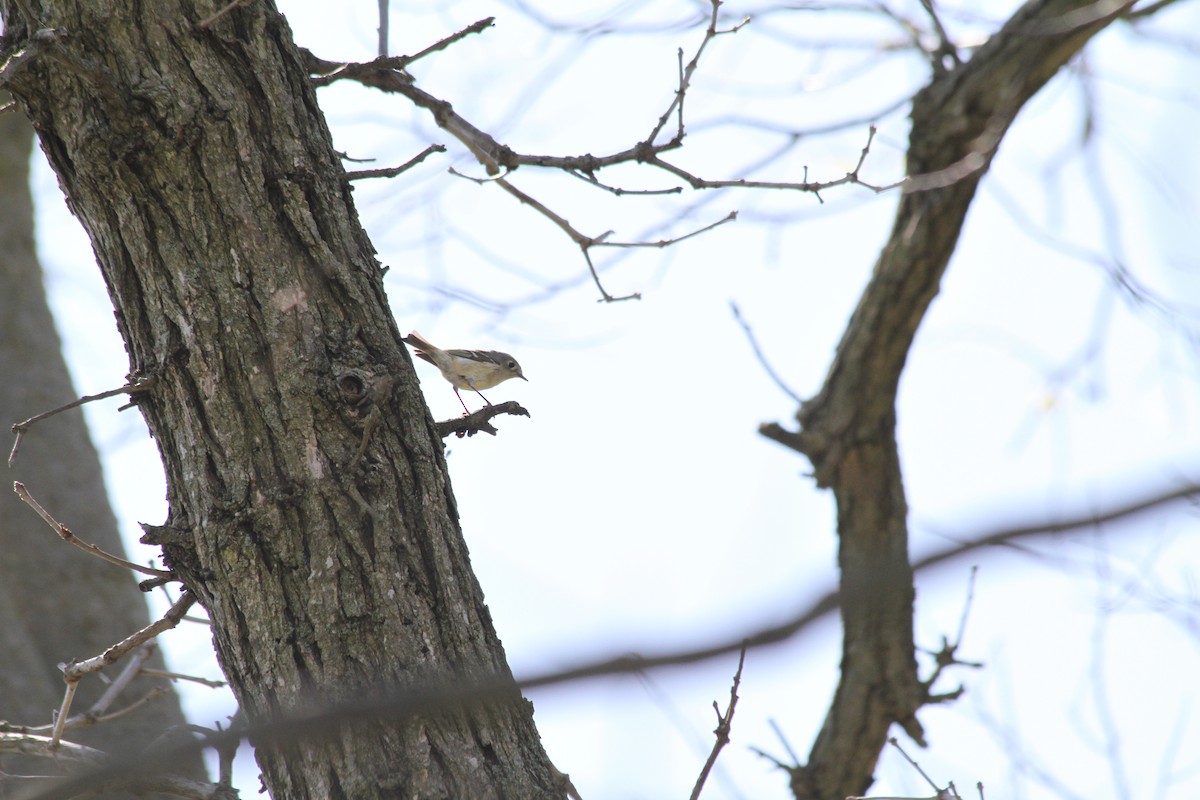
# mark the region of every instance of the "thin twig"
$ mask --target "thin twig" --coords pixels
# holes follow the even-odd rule
[[[389,27],[389,0],[378,0],[379,21],[378,32],[378,55],[381,57],[387,57],[388,53]]]
[[[937,187],[918,181],[940,180],[942,176],[917,176],[885,184],[870,183],[861,179],[861,171],[870,152],[877,130],[876,126],[872,125],[868,127],[867,140],[860,152],[859,158],[854,168],[841,177],[825,181],[808,181],[806,167],[804,180],[798,181],[776,181],[754,180],[744,178],[715,180],[702,178],[662,159],[657,152],[650,153],[642,160],[646,163],[664,170],[684,180],[694,189],[749,188],[755,189],[788,190],[812,193],[823,203],[820,193],[825,190],[844,185],[858,185],[877,194],[903,186],[905,191],[922,191]],[[964,174],[961,168],[953,174],[955,180],[961,180]],[[971,169],[978,169],[972,161]]]
[[[142,673],[144,676],[161,678],[171,680],[179,680],[197,683],[212,688],[222,688],[229,684],[225,681],[209,679],[197,676],[163,670],[151,669],[147,669],[143,668]],[[185,615],[182,621],[191,621],[194,619]]]
[[[717,726],[714,732],[716,739],[713,747],[696,781],[689,800],[698,800],[700,795],[721,751],[730,740],[731,723],[738,699],[737,691],[740,685],[747,647],[743,646],[740,652],[738,666],[733,679],[730,694],[730,701],[723,715],[714,700],[713,706],[717,716]]]
[[[487,17],[479,20],[463,29],[425,48],[414,55],[402,57],[405,66],[435,52],[441,51],[467,36],[480,33],[493,25],[495,17]]]
[[[601,282],[597,269],[591,257],[590,250],[586,247],[582,247],[581,250],[590,275],[598,290],[601,294],[601,298],[598,302],[610,303],[631,300],[641,300],[641,294],[636,292],[628,295],[618,296],[614,296],[609,294]]]
[[[478,185],[482,185],[496,181],[501,179],[507,177],[510,171],[507,167],[497,167],[498,171],[485,177],[480,177],[469,175],[452,166],[447,169],[449,174],[468,180]]]
[[[356,80],[366,85],[392,92],[402,91],[399,87],[412,84],[412,77],[403,71],[408,65],[426,56],[444,49],[450,45],[470,35],[479,33],[494,24],[494,17],[487,17],[438,41],[413,55],[389,56],[382,55],[368,62],[339,62],[320,59],[308,51],[303,51],[308,59],[309,72],[315,74],[311,80],[314,86],[327,86],[339,80]]]
[[[67,681],[63,699],[58,710],[48,747],[52,751],[58,748],[67,721],[70,708],[78,685],[78,679]]]
[[[142,707],[167,694],[168,690],[164,687],[155,687],[141,697],[125,706],[116,710],[95,718],[95,724],[102,724],[128,715],[136,711]]]
[[[921,0],[920,3],[930,20],[938,41],[938,47],[930,54],[935,70],[944,71],[946,67],[942,60],[947,57],[956,65],[962,64],[957,48],[950,38],[934,6],[933,0]]]
[[[132,655],[129,661],[114,680],[109,685],[101,696],[95,701],[90,709],[81,716],[95,718],[100,717],[140,672],[145,662],[150,658],[154,651],[153,643],[149,642]],[[73,720],[77,724],[83,724]]]
[[[603,286],[589,252],[590,247],[601,243],[606,234],[600,237],[589,237],[574,228],[569,222],[542,203],[518,188],[505,178],[497,178],[495,183],[524,204],[529,205],[556,225],[568,235],[580,248],[591,275],[601,295],[601,302],[609,303],[641,298],[639,293],[622,296],[611,295]]]
[[[596,240],[575,229],[568,220],[554,212],[547,206],[511,183],[507,178],[502,176],[494,179],[494,183],[502,188],[522,203],[530,206],[548,219],[567,234],[574,242],[582,247],[590,246]]]
[[[775,719],[770,717],[768,723],[791,760],[790,764],[786,763],[757,747],[750,748],[755,754],[772,762],[775,766],[789,772],[802,764],[801,760],[792,747]]]
[[[14,481],[13,488],[18,497],[29,506],[65,541],[72,544],[93,555],[111,563],[149,575],[165,579],[171,579],[175,577],[171,572],[142,566],[106,552],[96,545],[83,542],[69,528],[58,521],[36,501],[20,481]]]
[[[148,642],[164,632],[177,626],[186,612],[196,601],[196,596],[191,592],[184,592],[172,607],[160,618],[120,642],[109,647],[101,654],[82,661],[73,661],[64,666],[63,670],[65,678],[68,682],[77,681],[88,673],[98,671],[106,666],[115,662],[134,649]]]
[[[735,33],[750,21],[749,17],[744,18],[730,29],[718,30],[717,25],[721,0],[711,0],[711,8],[710,21],[703,38],[692,58],[680,72],[677,88],[673,99],[645,140],[648,145],[652,145],[664,128],[671,117],[678,110],[678,127],[675,142],[681,141],[683,134],[683,122],[682,109],[683,101],[703,53],[710,42],[719,35]],[[682,62],[682,49],[678,54]]]
[[[602,296],[599,302],[610,303],[631,300],[640,300],[642,296],[640,292],[634,292],[626,295],[616,296],[611,295],[606,291],[601,282],[596,268],[590,254],[590,247],[637,248],[663,248],[693,237],[705,232],[725,223],[736,220],[737,212],[733,211],[723,218],[700,228],[678,237],[652,242],[612,242],[597,238],[587,245],[580,245],[591,276]]]
[[[722,218],[680,236],[653,242],[614,242],[607,239],[611,231],[596,237],[590,237],[573,227],[568,220],[555,212],[543,203],[517,187],[505,177],[498,177],[493,181],[521,202],[532,207],[562,230],[580,247],[594,282],[601,294],[601,302],[609,303],[641,298],[640,292],[617,296],[612,295],[604,288],[589,252],[591,247],[638,248],[663,248],[686,240],[737,219],[737,211],[732,211]]]
[[[232,1],[209,17],[197,23],[195,27],[199,30],[205,30],[238,7],[249,5],[253,0],[232,0]]]
[[[786,394],[799,405],[803,403],[803,399],[787,385],[772,367],[759,345],[748,323],[744,320],[736,303],[731,302],[730,306],[736,321],[741,327],[758,361],[770,379]]]
[[[609,185],[598,180],[594,175],[586,173],[577,168],[564,170],[569,174],[595,187],[608,192],[617,196],[633,195],[642,196],[653,196],[675,194],[680,194],[684,190],[680,185],[663,189],[626,189]]]
[[[122,708],[110,713],[101,715],[88,711],[71,718],[64,725],[64,732],[74,729],[98,725],[125,716],[166,693],[166,688],[156,687],[137,700]],[[51,723],[46,725],[34,726],[21,726],[22,732],[36,733],[40,731],[52,731],[57,723]]]
[[[947,668],[954,666],[963,666],[981,669],[984,665],[980,662],[961,660],[957,654],[961,646],[970,609],[973,603],[975,579],[979,568],[974,565],[970,568],[967,595],[959,624],[959,628],[956,638],[952,641],[943,635],[941,649],[937,651],[922,650],[934,658],[934,669],[929,678],[921,681],[926,693],[926,702],[933,704],[956,700],[966,691],[961,685],[952,691],[934,694],[930,691]]]
[[[110,554],[93,544],[86,543],[80,539],[66,526],[58,521],[36,501],[21,481],[14,481],[14,492],[42,518],[63,540],[76,546],[93,555],[111,563],[163,579],[174,579],[174,573],[143,566]]]
[[[233,775],[233,762],[239,748],[239,741],[234,741],[215,742],[214,748],[218,755],[218,785],[224,787],[232,787]],[[231,719],[233,724],[237,724],[243,712],[239,709]],[[218,732],[223,731],[219,724],[217,728]]]
[[[424,161],[427,157],[434,153],[442,153],[446,151],[446,146],[439,144],[432,144],[401,166],[390,168],[384,168],[368,170],[348,171],[346,175],[346,180],[356,180],[372,178],[388,178],[395,177]]]
[[[895,737],[890,737],[887,742],[901,754],[906,761],[913,767],[939,796],[944,790],[936,784],[924,770],[920,767],[919,763],[909,756]]]
[[[680,236],[660,240],[652,242],[630,242],[599,240],[592,242],[591,246],[621,248],[664,248],[681,242],[709,231],[724,224],[736,221],[739,213],[735,210],[730,212],[724,217]]]
[[[53,409],[39,414],[12,425],[11,429],[17,436],[8,460],[8,466],[12,466],[25,431],[34,424],[45,419],[87,403],[126,393],[131,395],[147,391],[154,385],[154,378],[145,378],[134,381],[116,389],[110,390],[93,395],[85,396]]]

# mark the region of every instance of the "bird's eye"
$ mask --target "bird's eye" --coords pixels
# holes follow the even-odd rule
[[[517,367],[516,361],[511,360],[506,363],[506,368],[514,371]]]

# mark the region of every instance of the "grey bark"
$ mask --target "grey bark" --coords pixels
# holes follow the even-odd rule
[[[202,31],[194,24],[218,7],[210,3],[43,2],[38,20],[25,17],[26,3],[3,1],[10,50],[33,48],[9,84],[36,130],[72,207],[91,237],[135,371],[155,381],[139,402],[166,466],[170,517],[147,533],[211,614],[218,657],[251,722],[443,680],[511,679],[462,538],[441,446],[388,307],[373,250],[355,215],[352,196],[285,20],[269,2],[249,3]],[[366,724],[331,725],[322,738],[258,741],[258,762],[275,798],[531,798],[560,796],[532,720],[531,706],[511,687],[488,702]],[[354,462],[366,430],[372,431],[362,461]]]

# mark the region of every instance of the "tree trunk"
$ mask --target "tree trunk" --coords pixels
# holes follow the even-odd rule
[[[0,489],[0,657],[0,718],[18,724],[47,724],[62,701],[65,685],[57,664],[92,657],[150,622],[145,603],[128,571],[90,558],[61,541],[11,490],[11,480],[23,480],[42,503],[80,535],[110,553],[125,555],[105,490],[99,459],[88,436],[80,410],[65,413],[29,430],[21,453]],[[34,132],[23,117],[12,113],[0,115],[0,295],[0,376],[0,420],[10,424],[72,400],[74,392],[45,296],[42,274],[34,247],[33,205],[28,180]],[[167,693],[136,713],[67,734],[70,740],[110,752],[143,748],[168,728],[185,722],[174,691],[160,679],[157,686]],[[4,770],[19,774],[52,774],[55,768],[44,759],[6,757]],[[107,687],[93,677],[80,683],[72,712],[86,711]],[[109,712],[130,704],[150,690],[144,678],[134,682]],[[202,763],[195,753],[178,771],[201,775]],[[0,106],[9,101],[6,93],[0,92]],[[151,664],[162,669],[161,657]]]
[[[251,721],[436,681],[510,676],[463,541],[441,447],[389,309],[371,244],[357,221],[348,184],[285,20],[267,0],[241,6],[203,30],[195,24],[225,3],[44,1],[44,18],[28,20],[24,1],[1,0],[11,52],[29,49],[9,84],[34,126],[73,208],[91,237],[135,371],[153,383],[138,399],[166,466],[170,517],[147,533],[211,614],[218,657]],[[321,739],[259,742],[258,759],[270,793],[279,798],[381,797],[528,798],[559,796],[527,704],[514,688],[491,702],[429,714],[332,727]]]
[[[797,411],[798,433],[767,425],[762,432],[809,457],[818,485],[831,488],[837,500],[843,647],[840,682],[808,763],[792,770],[792,791],[797,800],[834,800],[864,793],[873,781],[874,766],[895,723],[915,741],[925,744],[917,710],[932,699],[928,687],[918,678],[913,635],[914,578],[908,556],[907,507],[896,439],[896,399],[900,377],[917,329],[937,293],[976,190],[1004,136],[1023,106],[1095,35],[1132,5],[1132,0],[1103,4],[1087,0],[1030,0],[964,64],[934,71],[934,78],[913,100],[908,166],[909,184],[905,185],[890,238],[842,338],[822,390]]]

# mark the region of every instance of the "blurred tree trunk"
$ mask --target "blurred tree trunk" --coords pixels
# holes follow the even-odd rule
[[[0,654],[0,718],[18,724],[48,724],[62,700],[65,686],[58,663],[92,657],[149,623],[147,607],[132,575],[117,566],[105,564],[64,543],[11,490],[11,480],[22,480],[46,507],[83,537],[111,553],[125,553],[103,483],[99,459],[89,439],[80,410],[72,410],[33,427],[27,434],[20,455],[0,492]],[[19,113],[0,114],[0,369],[0,418],[6,425],[66,403],[76,396],[63,358],[61,346],[46,300],[41,269],[35,252],[33,210],[28,176],[34,131]],[[68,739],[111,752],[142,748],[168,728],[184,722],[175,693],[168,684],[166,694],[135,713],[95,726],[69,732]],[[95,677],[80,683],[72,713],[85,712],[107,687]],[[5,770],[22,774],[53,773],[46,760],[7,758]],[[123,707],[150,691],[146,679],[136,680],[109,712]],[[203,766],[195,753],[179,771],[200,774]],[[10,98],[0,91],[0,106]]]
[[[266,0],[241,6],[203,30],[195,24],[226,4],[76,0],[35,2],[43,17],[28,19],[29,3],[1,0],[10,53],[28,47],[28,59],[12,72],[10,87],[31,119],[73,209],[91,236],[134,370],[154,382],[138,401],[166,465],[170,516],[147,534],[211,614],[217,655],[251,722],[436,681],[511,677],[463,542],[441,447],[387,304],[371,244],[358,222],[345,176],[285,19]],[[330,726],[319,739],[257,742],[265,786],[278,799],[410,797],[530,798],[560,796],[532,720],[531,708],[512,685],[488,702],[412,717]],[[355,460],[366,430],[371,431],[362,459]]]
[[[788,431],[777,425],[764,426],[763,433],[809,457],[818,486],[831,488],[837,501],[843,650],[839,685],[807,762],[791,769],[791,788],[797,800],[835,800],[864,793],[872,784],[875,764],[896,724],[918,743],[925,744],[917,710],[939,699],[918,676],[913,635],[913,573],[908,554],[907,503],[896,438],[896,400],[900,378],[918,327],[938,291],[977,188],[1011,124],[1025,105],[1086,43],[1132,5],[1132,0],[1104,3],[1087,0],[1029,0],[964,63],[936,63],[930,82],[913,98],[906,184],[890,236],[839,344],[824,385],[796,414],[799,431]]]

